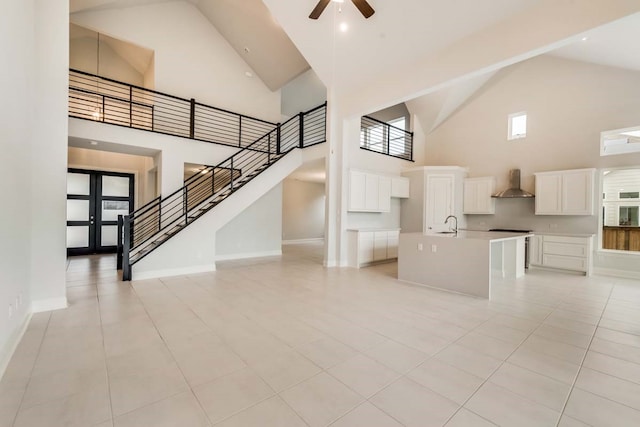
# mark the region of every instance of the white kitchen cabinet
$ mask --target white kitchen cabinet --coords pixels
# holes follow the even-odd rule
[[[535,173],[536,197],[535,204],[536,208],[535,213],[538,215],[594,215],[594,191],[595,169],[580,169],[574,170]]]
[[[583,272],[587,275],[591,275],[592,265],[592,249],[593,235],[537,235],[529,239],[529,256],[531,265],[571,271]]]
[[[365,210],[366,178],[367,174],[362,172],[356,171],[350,171],[349,201],[349,210],[358,211]]]
[[[542,254],[543,240],[543,236],[539,235],[534,235],[529,238],[528,248],[529,262],[532,265],[542,265]]]
[[[480,178],[468,178],[464,180],[464,193],[463,210],[464,214],[495,214],[495,200],[491,197],[495,190],[495,177],[482,177]]]
[[[409,198],[410,194],[410,179],[403,177],[391,177],[391,197],[398,198]]]
[[[354,229],[348,231],[348,265],[354,267],[358,267],[375,262],[390,260],[397,258],[398,254],[399,229]]]
[[[392,182],[390,177],[382,176],[378,176],[378,210],[382,212],[390,212],[391,208],[391,194]]]
[[[355,212],[390,212],[391,207],[392,177],[361,171],[351,170],[349,176],[349,200],[348,211]]]

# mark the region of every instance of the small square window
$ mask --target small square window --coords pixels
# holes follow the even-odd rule
[[[526,137],[527,125],[527,116],[526,112],[521,112],[508,115],[508,140],[512,140],[524,138]]]

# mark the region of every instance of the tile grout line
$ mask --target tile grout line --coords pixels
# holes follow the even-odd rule
[[[490,379],[508,360],[532,335],[538,330],[557,308],[557,306],[552,311],[539,322],[538,326],[529,333],[525,339],[521,341],[518,345],[487,377],[474,391],[445,422],[445,425],[453,419],[463,408],[486,420],[486,418],[467,408],[465,406],[475,395]],[[507,389],[504,389],[509,392],[536,404],[540,404],[526,397],[522,396]],[[491,320],[490,318],[469,332],[470,333]],[[487,420],[494,424],[491,420]],[[449,364],[447,365],[454,366]]]
[[[558,427],[570,399],[582,369],[583,365],[595,336],[598,327],[604,315],[604,313],[609,302],[614,289],[616,285],[612,284],[606,303],[599,318],[598,322],[595,326],[594,330],[586,350],[579,365],[578,371],[576,373],[572,384],[564,403],[557,422],[556,423],[556,427]]]
[[[98,291],[98,286],[99,285],[95,284],[96,290],[96,298],[98,305],[98,313],[100,321],[100,326],[103,355],[104,355],[104,365],[107,384],[107,389],[109,401],[109,406],[111,418],[111,423],[113,427],[114,421],[115,418],[113,410],[113,406],[109,370],[108,366],[103,326],[102,311],[100,303],[100,295]]]
[[[29,371],[29,376],[26,384],[21,398],[20,403],[14,417],[11,425],[14,426],[22,409],[24,398],[26,394],[32,379],[36,364],[40,356],[41,351],[43,343],[45,339],[51,320],[51,316],[52,312],[49,312],[49,317],[46,325],[43,332],[33,364],[33,365]]]

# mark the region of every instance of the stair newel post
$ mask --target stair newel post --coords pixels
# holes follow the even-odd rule
[[[299,115],[299,148],[304,148],[304,113],[300,112]]]
[[[162,228],[162,201],[160,198],[158,201],[158,233]]]
[[[280,155],[281,151],[281,123],[277,123],[276,136],[276,154],[279,155]]]
[[[133,105],[133,87],[131,86],[129,86],[129,98],[130,96],[129,103],[129,115],[130,127],[133,127],[133,113],[132,109]]]
[[[130,281],[132,277],[131,272],[131,268],[129,256],[130,254],[132,239],[132,226],[130,216],[123,216],[123,225],[124,233],[122,253],[122,261],[123,281]]]
[[[271,163],[271,133],[269,133],[268,136],[268,163]]]
[[[123,254],[123,215],[118,215],[117,224],[117,255],[116,253],[117,259],[117,270],[122,270],[123,262],[122,258]]]
[[[190,119],[189,138],[194,140],[195,136],[195,114],[196,102],[194,98],[190,98]]]
[[[411,140],[410,141],[410,160],[413,160],[413,142],[414,132],[411,132],[410,135]]]
[[[230,162],[230,188],[231,192],[233,192],[233,188],[234,168],[234,161],[233,157],[231,157]]]
[[[186,226],[188,223],[188,187],[186,184],[183,188],[183,212]]]
[[[387,139],[386,148],[386,154],[389,155],[390,155],[390,142],[391,126],[387,125],[389,126],[386,126],[387,136],[386,134]]]
[[[211,172],[211,185],[212,195],[216,194],[215,193],[215,167],[212,167]]]
[[[242,116],[239,116],[238,129],[238,138],[239,140],[238,145],[241,149],[242,146]]]

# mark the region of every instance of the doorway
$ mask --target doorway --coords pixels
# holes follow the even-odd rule
[[[69,168],[67,179],[67,256],[86,255],[100,253],[115,253],[117,248],[117,223],[118,215],[128,215],[133,211],[134,199],[134,175],[130,174]]]

